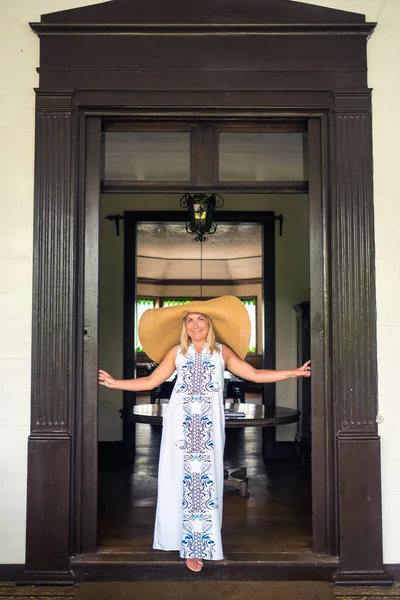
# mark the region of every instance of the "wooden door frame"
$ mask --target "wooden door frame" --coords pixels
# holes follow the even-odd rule
[[[96,552],[97,542],[97,406],[98,390],[96,372],[97,355],[99,218],[101,141],[101,117],[96,110],[86,109],[80,115],[80,149],[84,151],[84,156],[80,155],[78,184],[85,198],[82,204],[84,226],[80,223],[78,247],[85,248],[85,257],[81,256],[80,276],[76,283],[76,297],[83,304],[76,316],[76,328],[84,334],[76,338],[77,354],[83,361],[77,368],[82,375],[82,386],[77,380],[75,420],[72,450],[72,487],[65,481],[65,493],[71,493],[70,511],[72,515],[69,554],[88,556]],[[301,111],[301,117],[310,119],[310,173],[309,210],[310,217],[311,303],[311,342],[314,371],[312,380],[313,456],[313,523],[314,549],[317,554],[337,555],[340,551],[340,538],[338,472],[335,438],[334,404],[331,389],[333,376],[331,359],[332,351],[326,331],[330,331],[333,316],[329,301],[333,294],[330,279],[329,240],[331,233],[327,190],[328,186],[328,111]],[[319,578],[321,572],[325,578],[326,563],[316,561],[310,578]],[[247,116],[228,112],[223,115],[229,119],[235,118],[245,124]],[[81,559],[72,565],[75,572],[79,573]],[[26,574],[27,581],[33,580],[30,569]],[[61,572],[58,577],[65,580],[66,572]],[[28,530],[28,542],[34,539]],[[263,118],[272,118],[267,111]]]
[[[325,300],[330,296],[328,263],[326,250],[328,198],[326,193],[328,172],[326,158],[328,154],[327,111],[302,111],[301,118],[308,120],[309,204],[310,257],[310,321],[315,322],[319,318],[319,327],[311,327],[311,345],[313,361],[313,375],[311,384],[313,432],[312,445],[312,489],[313,547],[315,554],[327,554],[335,557],[339,552],[339,525],[337,520],[336,489],[336,460],[333,440],[335,436],[332,401],[329,391],[332,374],[326,360],[330,353],[326,336],[320,334],[328,329],[331,316]],[[87,476],[83,475],[83,481],[77,483],[77,487],[83,490],[81,501],[83,507],[88,506],[81,518],[77,517],[81,524],[76,528],[82,535],[79,553],[95,553],[97,540],[97,518],[95,501],[97,486],[97,426],[96,422],[98,390],[93,362],[87,377],[86,395],[88,399],[86,413],[92,416],[92,420],[87,422],[86,428],[91,425],[92,433],[82,439],[82,455],[87,458]],[[86,214],[92,216],[86,227],[89,232],[95,232],[96,242],[85,246],[90,250],[86,254],[85,289],[97,298],[98,292],[95,281],[98,276],[98,258],[99,247],[97,215],[99,214],[100,182],[90,178],[86,185]],[[84,179],[87,183],[89,173],[98,173],[101,156],[101,118],[89,116],[85,172]],[[83,327],[96,331],[98,319],[97,302],[92,299],[92,311],[85,315]],[[98,352],[97,337],[85,338],[86,357],[89,362]],[[227,112],[222,116],[232,123],[233,116],[245,129],[246,121],[251,121],[252,117]],[[275,403],[275,386],[268,386],[268,402]],[[275,322],[273,328],[265,330],[266,339],[275,340]],[[271,363],[266,366],[273,369],[275,361],[275,343],[270,348]],[[262,441],[270,454],[274,441],[270,436]],[[128,281],[132,281],[133,273],[125,264],[124,274]],[[275,265],[264,265],[264,272],[275,273]],[[185,221],[186,213],[176,212],[175,219]],[[165,213],[152,211],[149,218],[159,218]],[[135,375],[125,370],[127,366],[124,359],[124,376]],[[228,213],[224,211],[217,218],[222,221]],[[271,114],[265,113],[264,119],[271,119]],[[274,250],[268,253],[270,258],[275,256]],[[262,218],[262,213],[257,213],[255,217]],[[322,323],[320,315],[325,315]],[[125,318],[128,311],[125,305]],[[147,119],[151,120],[151,115],[147,115]]]
[[[94,370],[97,312],[98,208],[93,201],[98,194],[101,119],[109,118],[178,120],[182,117],[242,121],[281,117],[309,119],[315,134],[311,156],[316,174],[310,178],[310,224],[312,289],[311,328],[314,371],[312,382],[313,408],[313,440],[323,451],[313,463],[313,477],[324,477],[323,491],[312,500],[318,519],[317,550],[339,557],[335,583],[354,585],[386,585],[391,582],[383,566],[380,447],[376,421],[377,389],[371,94],[367,84],[366,42],[375,27],[360,15],[300,3],[247,0],[235,0],[234,23],[230,23],[226,3],[209,3],[204,9],[208,17],[198,23],[198,3],[170,1],[167,15],[160,4],[161,23],[155,23],[152,3],[114,0],[105,3],[42,16],[41,22],[31,25],[41,38],[40,82],[36,97],[35,190],[31,432],[28,442],[27,536],[25,582],[69,582],[76,577],[78,563],[87,574],[88,557],[71,561],[71,556],[96,550],[94,519],[97,482],[93,473],[96,459],[97,385]],[[305,565],[299,560],[293,565],[259,565],[257,577],[300,577]],[[232,577],[251,578],[255,572],[232,569]],[[327,571],[318,563],[310,579]],[[148,573],[159,577],[163,566]],[[227,576],[216,567],[215,578]],[[85,358],[92,367],[84,370]],[[85,253],[94,260],[84,262]]]
[[[77,316],[77,329],[84,332],[79,352],[82,362],[79,369],[82,375],[82,387],[77,385],[77,398],[73,457],[75,461],[72,471],[74,478],[73,493],[71,498],[73,554],[86,555],[96,553],[97,543],[97,438],[98,386],[96,377],[98,349],[98,279],[101,140],[101,116],[92,114],[87,108],[80,118],[80,143],[83,154],[80,158],[79,186],[84,197],[79,247],[86,249],[81,258],[80,269],[81,277],[77,284],[77,296],[82,302],[82,308]],[[336,556],[337,524],[334,511],[334,501],[328,498],[333,488],[333,471],[326,472],[327,465],[334,465],[333,446],[326,443],[331,437],[332,422],[325,415],[331,399],[325,399],[324,372],[316,360],[317,369],[313,379],[313,387],[318,390],[318,401],[313,404],[313,418],[319,422],[313,442],[313,451],[316,457],[313,463],[313,524],[315,552]],[[324,276],[323,257],[319,252],[323,245],[323,232],[317,220],[323,216],[322,185],[323,175],[321,158],[326,152],[322,131],[327,114],[317,114],[313,111],[310,117],[310,230],[315,249],[311,248],[311,254],[314,258],[314,269],[311,275],[311,290],[321,291],[321,280]],[[320,331],[314,330],[312,336],[313,356],[324,357],[326,349],[321,347]],[[311,315],[320,310],[324,303],[324,294],[312,302]],[[245,125],[247,117],[234,114],[235,118]],[[271,339],[275,339],[275,331],[269,330],[265,334]],[[186,214],[182,212],[175,215],[180,220],[186,220]],[[274,401],[274,391],[270,385],[270,401]],[[327,566],[322,563],[318,565],[322,573]],[[231,120],[234,115],[227,113],[224,117]],[[220,213],[219,219],[224,219],[228,215]],[[274,352],[272,347],[270,359],[274,361]],[[256,220],[262,218],[262,213],[257,213]],[[79,570],[79,563],[74,565],[74,571]],[[133,273],[124,273],[129,279]],[[311,160],[311,148],[315,157]],[[303,111],[302,118],[308,116]],[[267,113],[264,118],[271,118]],[[312,577],[319,577],[314,572]]]

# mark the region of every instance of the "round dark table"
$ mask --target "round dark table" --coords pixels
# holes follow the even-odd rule
[[[225,403],[225,409],[231,411],[244,413],[245,417],[225,417],[225,426],[231,428],[247,427],[249,426],[268,427],[294,423],[298,421],[300,416],[300,412],[294,409],[278,406],[271,408],[261,405],[241,403]],[[154,425],[162,425],[162,419],[168,403],[162,403],[158,404],[140,404],[133,407],[128,419],[140,423],[146,423]],[[239,494],[244,497],[248,496],[248,481],[246,467],[232,469],[225,469],[225,485],[239,490]]]
[[[225,423],[226,427],[240,427],[257,426],[262,427],[283,425],[297,422],[300,416],[300,412],[294,409],[276,406],[272,408],[257,404],[243,403],[225,403],[225,408],[230,411],[244,413],[245,417],[225,417]],[[130,419],[135,422],[162,425],[162,419],[168,403],[162,403],[158,404],[142,404],[133,406]]]

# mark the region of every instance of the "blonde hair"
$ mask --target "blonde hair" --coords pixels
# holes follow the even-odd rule
[[[215,333],[213,325],[211,319],[207,315],[203,315],[207,318],[209,326],[209,330],[207,335],[206,344],[210,353],[214,352],[219,353],[220,349],[216,344]],[[186,322],[187,314],[183,320],[180,340],[181,350],[182,355],[186,355],[189,347],[192,341],[186,330]]]

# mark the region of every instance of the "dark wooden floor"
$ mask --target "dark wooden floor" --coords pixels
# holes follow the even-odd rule
[[[225,488],[223,532],[224,553],[227,560],[250,561],[267,560],[271,556],[285,560],[300,553],[306,562],[308,555],[312,559],[311,486],[309,469],[292,460],[263,461],[261,453],[261,428],[244,428],[240,429],[228,429],[225,456],[225,467],[246,466],[250,479],[249,498],[241,498],[234,489]],[[157,486],[157,468],[161,428],[139,423],[136,427],[136,456],[133,463],[125,463],[110,456],[100,455],[99,494],[99,541],[98,552],[105,553],[140,555],[143,561],[165,561],[168,553],[168,560],[178,560],[178,554],[152,551],[152,542]]]

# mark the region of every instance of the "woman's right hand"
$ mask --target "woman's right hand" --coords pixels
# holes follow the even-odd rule
[[[98,378],[99,384],[105,386],[109,388],[113,388],[116,387],[117,380],[113,378],[110,374],[103,370],[99,369],[98,376]]]

